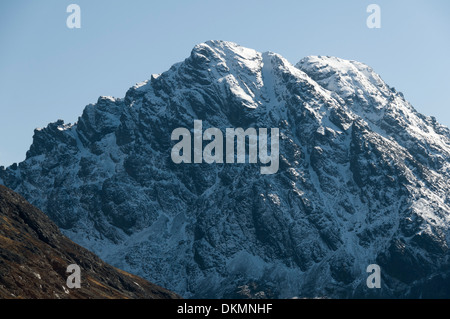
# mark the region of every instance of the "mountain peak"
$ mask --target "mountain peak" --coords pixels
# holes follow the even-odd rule
[[[306,57],[295,66],[276,53],[262,53],[225,41],[208,41],[194,47],[189,57],[161,74],[128,90],[124,99],[101,98],[96,104],[87,106],[78,122],[69,129],[60,130],[61,122],[36,133],[26,160],[18,165],[0,171],[0,181],[22,194],[54,220],[71,239],[99,254],[112,264],[158,283],[187,297],[233,297],[240,286],[254,286],[277,297],[286,298],[297,296],[314,297],[415,296],[431,277],[445,274],[450,267],[447,243],[450,232],[450,132],[434,120],[418,113],[400,94],[391,88],[366,64],[333,57]],[[171,138],[173,130],[182,127],[191,132],[195,120],[202,120],[203,129],[216,128],[223,132],[230,128],[278,128],[280,133],[279,150],[279,169],[276,174],[261,176],[259,166],[252,163],[174,163],[170,158],[175,142]],[[385,286],[377,292],[366,290],[366,267],[375,262],[382,267]]]
[[[209,63],[213,63],[214,66],[221,66],[227,67],[228,64],[246,66],[251,68],[251,64],[256,61],[261,59],[261,54],[255,50],[244,47],[232,42],[217,40],[211,40],[199,44],[194,47],[191,53],[191,58],[195,61],[201,61]]]
[[[357,96],[365,99],[370,96],[385,99],[392,91],[381,78],[378,74],[374,72],[372,68],[360,62],[352,60],[347,60],[330,56],[309,56],[304,58],[295,65],[300,69],[325,88],[331,91],[338,93],[342,98],[346,99]]]
[[[249,48],[244,47],[236,43],[228,41],[218,40],[208,40],[208,41],[196,45],[193,49],[193,51],[208,49],[216,52],[222,55],[226,55],[232,52],[240,55],[244,57],[252,57],[257,55],[257,51]]]

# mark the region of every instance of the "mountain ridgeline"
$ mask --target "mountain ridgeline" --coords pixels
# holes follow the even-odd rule
[[[168,70],[130,88],[124,98],[100,97],[96,104],[87,105],[76,124],[66,124],[61,120],[35,131],[32,144],[23,162],[0,170],[0,182],[16,191],[47,214],[69,238],[96,253],[108,263],[154,282],[188,298],[276,298],[307,297],[345,298],[383,297],[387,298],[450,297],[449,227],[450,221],[450,130],[432,118],[418,113],[405,99],[403,94],[390,87],[368,66],[358,62],[323,56],[306,57],[294,66],[275,52],[262,53],[225,41],[209,41],[194,47],[189,57]],[[192,129],[194,120],[201,120],[204,130],[208,128],[279,128],[279,170],[274,174],[260,174],[260,163],[173,163],[170,153],[176,141],[171,140],[172,130],[182,127]],[[366,284],[368,264],[379,264],[381,271],[381,289],[369,289]]]
[[[24,198],[6,187],[0,185],[0,299],[7,299],[143,299],[179,299],[178,295],[136,276],[110,266],[86,249],[76,244],[61,234],[57,226],[42,212],[28,203]],[[79,287],[68,287],[67,281],[71,282],[69,265],[78,265],[80,278]]]

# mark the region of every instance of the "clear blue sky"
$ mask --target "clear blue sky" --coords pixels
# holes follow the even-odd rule
[[[194,45],[212,39],[232,41],[259,51],[272,51],[281,54],[294,64],[307,55],[331,55],[363,62],[373,67],[389,85],[404,93],[406,98],[422,113],[435,116],[443,124],[450,126],[450,0],[413,1],[391,0],[311,0],[307,1],[221,0],[168,0],[162,1],[66,0],[0,0],[0,166],[23,160],[32,140],[33,130],[59,119],[74,123],[85,106],[96,101],[100,95],[123,97],[127,89],[136,83],[148,79],[151,74],[165,71],[173,64],[187,58]],[[68,29],[66,25],[66,6],[76,2],[81,8],[81,29]],[[366,8],[371,2],[381,6],[381,29],[367,29],[366,22],[368,15]]]

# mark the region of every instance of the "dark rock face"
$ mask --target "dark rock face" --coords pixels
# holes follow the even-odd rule
[[[397,92],[384,83],[372,69],[362,63],[329,57],[307,57],[294,66],[277,54],[257,52],[228,42],[211,41],[195,47],[189,57],[166,72],[131,88],[123,99],[101,97],[95,105],[88,105],[76,124],[55,123],[35,132],[34,141],[24,162],[0,171],[0,182],[14,189],[47,214],[72,240],[92,250],[109,263],[150,280],[188,297],[265,296],[286,298],[293,297],[418,297],[423,289],[433,297],[433,284],[447,280],[449,271],[450,131],[432,118],[421,115]],[[272,128],[280,128],[280,169],[275,175],[260,175],[260,164],[174,164],[171,159],[171,132],[178,127],[192,128],[195,119],[203,120],[203,128]],[[366,266],[378,262],[382,271],[382,289],[369,290],[366,286]],[[435,293],[442,297],[448,291],[442,286]]]
[[[0,298],[5,299],[15,298],[64,299],[84,299],[125,298],[168,299],[179,298],[178,295],[138,277],[115,268],[105,263],[92,253],[74,243],[60,233],[58,228],[46,215],[30,204],[21,196],[0,184]],[[72,273],[66,271],[70,264],[77,264],[81,270],[81,287],[69,289],[66,284],[67,277]]]

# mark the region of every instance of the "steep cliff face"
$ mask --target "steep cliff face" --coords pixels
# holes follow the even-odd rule
[[[57,226],[43,213],[31,205],[22,197],[4,186],[0,186],[0,299],[24,298],[55,299],[107,299],[111,298],[120,299],[124,298],[167,299],[179,298],[178,295],[138,277],[115,268],[105,263],[92,253],[74,243],[61,234]],[[69,265],[75,265],[79,267],[79,287],[68,287],[67,278],[75,273],[70,267],[67,273]],[[69,278],[69,282],[75,282]]]
[[[450,131],[433,118],[421,115],[394,89],[385,84],[373,70],[362,63],[330,57],[307,57],[294,66],[278,54],[257,52],[229,42],[211,41],[196,46],[189,57],[169,70],[131,88],[122,99],[101,96],[95,105],[88,105],[76,124],[59,121],[35,132],[33,143],[24,162],[0,171],[0,182],[17,191],[51,217],[68,237],[98,254],[109,263],[160,284],[185,296],[218,298],[246,295],[242,291],[249,287],[268,297],[357,297],[362,296],[408,297],[449,295],[445,288],[449,266],[448,244],[450,209]],[[184,164],[171,161],[172,131],[180,126],[193,130],[194,120],[202,120],[204,130],[208,128],[280,128],[280,167],[276,174],[262,175],[259,164]],[[373,263],[380,264],[382,271],[382,289],[372,291],[366,287],[366,266]]]

